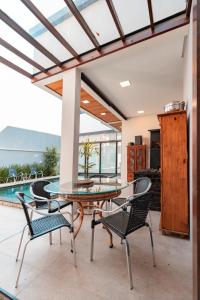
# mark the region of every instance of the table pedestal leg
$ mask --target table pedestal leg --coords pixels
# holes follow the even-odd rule
[[[80,230],[83,222],[84,216],[84,210],[83,206],[81,202],[77,202],[79,206],[80,211],[79,214],[79,224],[75,231],[74,236],[75,239]]]

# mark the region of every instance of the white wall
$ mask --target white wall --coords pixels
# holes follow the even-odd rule
[[[130,142],[134,142],[135,140],[135,136],[140,135],[144,136],[143,137],[143,144],[146,144],[148,149],[147,153],[149,154],[150,137],[150,134],[148,130],[154,129],[158,129],[159,128],[159,124],[158,120],[157,115],[153,114],[155,115],[150,115],[138,117],[134,117],[122,122],[122,165],[121,170],[122,176],[122,180],[126,180],[127,178],[127,144]],[[147,157],[147,167],[149,167],[149,155]]]

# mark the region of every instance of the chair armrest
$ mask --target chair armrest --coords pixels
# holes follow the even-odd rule
[[[71,213],[67,211],[68,212],[60,213],[59,211],[54,213],[46,213],[38,210],[34,208],[34,207],[27,203],[25,203],[26,207],[28,208],[32,211],[40,215],[46,216],[59,215],[63,215],[67,214],[70,215],[70,216],[72,220],[72,215]]]
[[[109,213],[113,213],[128,205],[129,203],[129,201],[126,202],[124,203],[120,206],[118,206],[118,207],[114,209],[109,211],[110,210],[105,210],[98,208],[94,209],[93,213],[93,217],[94,217],[96,212]],[[128,200],[128,198],[126,199]]]

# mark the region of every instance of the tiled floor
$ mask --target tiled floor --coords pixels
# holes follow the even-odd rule
[[[192,292],[191,243],[187,240],[179,239],[172,237],[162,236],[159,230],[159,213],[152,212],[152,219],[155,244],[157,267],[153,269],[152,262],[149,234],[145,228],[139,230],[130,237],[133,272],[134,288],[131,292],[129,289],[124,246],[120,244],[120,240],[116,237],[114,239],[114,249],[108,247],[108,239],[104,230],[99,226],[96,231],[95,240],[95,259],[92,264],[89,260],[90,236],[90,216],[86,217],[85,221],[76,243],[77,249],[78,268],[74,268],[73,263],[73,257],[70,251],[70,241],[68,232],[63,229],[63,242],[61,246],[59,243],[59,236],[58,232],[54,232],[53,237],[53,246],[49,245],[48,236],[45,236],[30,243],[28,247],[18,289],[14,288],[15,281],[20,262],[15,263],[15,257],[20,235],[17,233],[22,227],[25,221],[22,210],[8,207],[0,206],[0,287],[1,287],[16,295],[21,300],[117,300],[192,300]],[[8,239],[6,237],[15,233],[17,234]]]

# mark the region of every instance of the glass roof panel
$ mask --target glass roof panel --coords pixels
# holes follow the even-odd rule
[[[20,26],[28,33],[30,34],[30,28],[32,28],[36,26],[41,26],[39,27],[45,28],[40,22],[30,11],[23,3],[18,0],[9,0],[7,5],[7,1],[2,1],[1,6],[2,10],[10,17]],[[50,32],[46,31],[43,34],[37,37],[33,37],[39,42],[52,54],[58,59],[58,60],[63,61],[70,58],[72,56],[64,47]]]
[[[34,57],[34,52],[36,51],[34,47],[19,35],[2,21],[0,19],[0,37],[6,41],[8,43],[13,46],[22,53],[24,54],[38,63],[41,64],[42,67],[47,68],[48,68],[54,65],[54,63],[52,62],[45,56],[40,52],[38,50],[39,55],[38,55]],[[33,68],[32,69],[33,73],[38,72],[38,70]],[[13,42],[14,40],[14,44]]]
[[[84,31],[75,18],[71,13],[66,4],[63,0],[52,1],[46,0],[40,1],[42,0],[32,0],[33,3],[56,29],[65,39],[72,48],[79,54],[83,53],[93,48],[93,45],[87,36]],[[73,56],[64,48],[65,54],[66,57],[64,57],[59,46],[53,45],[51,41],[48,40],[52,38],[50,38],[50,34],[41,24],[37,24],[37,25],[30,29],[30,33],[37,39],[44,43],[45,43],[44,38],[48,44],[50,42],[52,46],[54,46],[53,53],[57,54],[58,58],[62,57],[62,61],[67,60]],[[75,0],[76,6],[83,5],[83,1],[87,7],[88,0]],[[66,53],[68,53],[68,56],[66,56]]]
[[[175,14],[186,9],[186,0],[152,0],[152,6],[153,10],[154,22],[156,22],[163,19]]]
[[[49,21],[77,53],[81,54],[94,48],[94,46],[85,32],[76,19],[72,14],[64,0],[30,0]],[[20,0],[1,0],[0,7],[3,11],[36,40],[56,58],[62,62],[71,58],[72,54],[63,46],[31,12]],[[100,45],[107,43],[120,37],[116,27],[109,9],[105,0],[73,0],[74,3],[96,38]],[[113,0],[113,4],[125,35],[144,27],[150,25],[150,21],[147,0]],[[0,37],[45,68],[51,68],[56,63],[49,59],[37,49],[29,43],[2,21],[0,21]],[[186,0],[152,0],[154,22],[164,19],[186,9]],[[32,73],[39,71],[23,61],[2,46],[1,51],[7,59],[12,61],[22,67],[26,70]]]
[[[38,23],[38,19],[29,11],[21,1],[17,0],[8,0],[6,1],[1,1],[1,9],[11,18],[19,25],[28,33],[30,28],[34,26]]]
[[[79,10],[81,14],[90,28],[99,43],[100,44],[104,44],[113,40],[120,37],[116,27],[109,9],[105,0],[99,0],[97,1],[89,1],[93,4],[88,5],[87,7],[83,9],[79,8]]]
[[[113,0],[114,5],[120,21],[125,34],[128,34],[146,26],[148,26],[150,23],[148,7],[147,0],[122,0],[124,1],[118,0]]]

